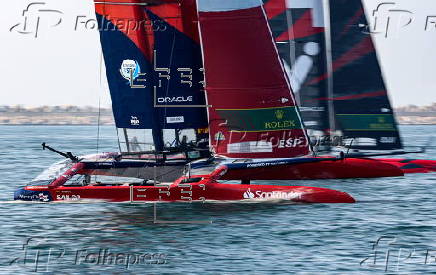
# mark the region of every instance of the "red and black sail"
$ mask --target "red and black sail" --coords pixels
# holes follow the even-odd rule
[[[332,43],[333,92],[334,96],[328,99],[333,101],[338,129],[342,130],[344,136],[354,141],[352,148],[374,150],[393,150],[403,148],[393,110],[389,100],[387,90],[370,31],[361,0],[336,0],[330,2],[330,19]]]
[[[307,129],[312,130],[319,135],[329,133],[330,126],[328,108],[328,101],[318,99],[327,97],[327,81],[324,80],[318,81],[319,77],[327,73],[326,62],[325,32],[322,1],[293,0],[264,0],[264,6],[267,13],[270,25],[281,57],[287,70],[289,79],[296,98],[298,102],[303,120]]]

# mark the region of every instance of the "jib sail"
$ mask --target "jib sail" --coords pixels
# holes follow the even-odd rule
[[[152,151],[183,150],[200,146],[207,147],[207,119],[203,81],[201,51],[199,43],[195,4],[195,0],[178,1],[124,0],[96,0],[95,5],[106,69],[112,101],[114,117],[119,134],[120,148],[122,152],[147,152]]]
[[[270,30],[264,9],[260,0],[235,0],[229,1],[197,0],[206,80],[206,90],[209,107],[210,133],[211,145],[217,154],[230,157],[241,158],[286,158],[304,155],[308,154],[310,150],[307,137],[303,127],[298,108],[295,101]]]

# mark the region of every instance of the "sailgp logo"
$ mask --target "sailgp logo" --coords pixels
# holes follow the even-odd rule
[[[121,65],[120,73],[126,80],[131,81],[135,80],[141,73],[141,69],[138,62],[134,60],[124,60]]]

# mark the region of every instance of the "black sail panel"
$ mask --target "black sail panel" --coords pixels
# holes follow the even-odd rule
[[[324,25],[322,6],[321,2],[303,1],[264,0],[264,5],[269,19],[269,23],[276,42],[277,47],[286,69],[291,83],[292,88],[296,96],[305,125],[311,135],[317,131],[317,135],[324,135],[328,133],[330,128],[328,110],[327,91],[327,81],[323,77],[326,73],[326,55]]]
[[[333,83],[333,98],[328,99],[334,101],[334,106],[336,125],[352,145],[353,149],[380,150],[391,150],[402,149],[402,144],[392,107],[389,100],[386,87],[372,38],[369,29],[363,6],[361,0],[336,0],[330,2],[332,55]]]

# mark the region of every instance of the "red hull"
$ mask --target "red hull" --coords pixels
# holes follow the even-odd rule
[[[224,180],[306,180],[329,179],[367,178],[392,177],[397,177],[404,176],[403,171],[396,166],[391,164],[372,159],[355,159],[351,158],[338,161],[328,161],[308,163],[296,164],[272,167],[265,167],[246,169],[229,170],[222,178]]]
[[[291,186],[253,185],[225,184],[221,184],[206,176],[201,181],[194,183],[182,183],[182,178],[167,186],[99,186],[73,187],[62,186],[50,188],[46,186],[37,186],[24,188],[25,192],[31,192],[35,195],[26,195],[29,197],[39,198],[44,201],[74,201],[86,199],[91,200],[95,199],[113,202],[172,202],[213,201],[272,200],[284,200],[303,203],[354,203],[355,201],[351,196],[346,193],[334,190],[323,188]],[[17,194],[16,199],[27,199]]]
[[[395,166],[402,170],[403,172],[407,174],[412,173],[427,173],[436,172],[436,160],[428,160],[406,159],[375,159],[375,160]]]

